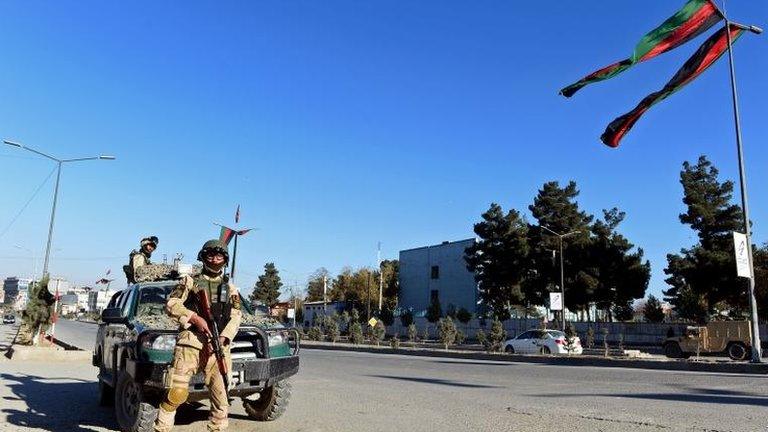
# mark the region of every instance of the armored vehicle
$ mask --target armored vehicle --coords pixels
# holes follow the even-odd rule
[[[686,358],[696,354],[724,354],[734,360],[744,360],[748,358],[751,348],[751,332],[750,323],[746,321],[719,321],[709,323],[705,326],[697,327],[689,326],[682,336],[671,337],[666,339],[663,344],[664,352],[667,357],[674,358]]]
[[[130,285],[124,290],[115,294],[102,314],[92,360],[93,365],[99,368],[98,378],[100,403],[104,405],[114,404],[117,421],[122,431],[138,432],[151,431],[159,403],[170,380],[170,367],[179,327],[166,315],[164,308],[167,298],[177,282],[173,280],[156,282],[141,282]],[[232,367],[229,392],[230,398],[240,398],[249,417],[260,422],[277,419],[285,410],[291,394],[290,377],[299,371],[299,348],[298,331],[286,328],[265,316],[255,315],[242,297],[243,319],[237,335],[231,345]],[[190,382],[188,404],[197,404],[209,396],[201,374],[196,374]]]

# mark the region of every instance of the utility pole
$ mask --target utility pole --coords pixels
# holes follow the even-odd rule
[[[327,275],[324,275],[323,278],[323,311],[324,317],[327,313]]]
[[[382,310],[383,294],[383,271],[381,257],[381,242],[378,242],[378,251],[377,258],[379,270],[379,295],[378,308],[380,315]]]
[[[561,327],[564,332],[565,330],[565,294],[564,273],[563,240],[564,238],[582,232],[578,230],[569,232],[564,234],[560,234],[543,225],[538,225],[542,228],[549,232],[558,237],[559,241],[560,261],[560,278],[561,298],[562,302],[561,317]]]
[[[114,160],[115,156],[99,155],[101,156],[69,159],[60,159],[10,140],[4,140],[5,144],[26,150],[44,157],[57,163],[57,174],[54,193],[51,215],[49,223],[48,235],[43,268],[43,278],[49,274],[48,270],[51,247],[52,239],[58,196],[62,165],[65,163],[77,162],[91,160]]]
[[[748,30],[756,34],[762,33],[762,29],[754,26],[747,27],[729,21],[726,17],[729,63],[731,89],[738,159],[741,196],[743,215],[743,223],[747,246],[747,253],[751,275],[748,279],[748,292],[751,314],[752,339],[751,344],[751,362],[760,364],[762,355],[761,342],[759,331],[759,325],[755,294],[755,282],[750,223],[743,149],[735,71],[732,46],[731,25]]]

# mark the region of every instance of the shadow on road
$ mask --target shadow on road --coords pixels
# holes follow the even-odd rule
[[[76,432],[92,432],[97,427],[114,430],[117,426],[110,410],[98,406],[96,398],[97,392],[96,382],[69,378],[47,378],[33,375],[0,373],[0,382],[11,390],[15,396],[4,396],[5,401],[19,401],[26,406],[25,410],[4,407],[2,411],[6,416],[8,423],[19,427],[32,428],[55,432],[71,431]],[[4,406],[13,405],[4,402]]]
[[[374,378],[379,378],[413,382],[449,386],[463,388],[501,388],[497,386],[478,384],[463,383],[455,381],[432,378],[406,377],[404,376],[377,375],[365,375]]]
[[[432,361],[432,363],[446,364],[451,365],[451,364],[460,365],[466,365],[487,366],[500,366],[509,367],[513,365],[509,363],[490,362],[482,361],[460,361],[440,360]]]
[[[623,398],[679,402],[702,403],[725,405],[744,405],[764,407],[768,407],[768,396],[749,393],[714,389],[699,389],[689,389],[691,393],[648,393],[626,394],[597,394],[593,393],[589,394],[549,394],[531,395],[529,396],[552,398],[571,398],[594,397]]]

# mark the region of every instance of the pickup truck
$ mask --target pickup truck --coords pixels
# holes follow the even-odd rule
[[[98,368],[99,400],[102,405],[114,405],[117,421],[121,430],[127,432],[142,432],[151,430],[171,372],[170,367],[179,327],[166,315],[164,308],[168,296],[177,283],[174,279],[164,281],[135,283],[114,295],[102,313],[91,363]],[[249,417],[258,421],[271,421],[282,415],[286,408],[291,394],[290,377],[299,371],[299,345],[298,332],[283,326],[267,317],[254,314],[243,299],[243,319],[237,335],[231,345],[232,366],[229,394],[230,398],[240,398]],[[190,382],[188,404],[198,404],[209,396],[201,374],[196,374]]]

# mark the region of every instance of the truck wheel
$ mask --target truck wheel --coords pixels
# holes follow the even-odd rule
[[[671,358],[682,358],[683,354],[682,350],[680,346],[677,342],[669,342],[664,345],[664,353],[666,357]]]
[[[748,352],[747,348],[744,344],[739,342],[736,342],[729,345],[727,349],[727,353],[729,357],[733,360],[741,361],[746,359]]]
[[[114,389],[103,381],[99,380],[98,384],[98,388],[99,406],[110,406],[114,404],[115,398],[114,393]]]
[[[291,394],[292,387],[289,380],[283,380],[270,387],[265,388],[259,395],[258,399],[252,400],[243,398],[243,405],[246,412],[250,418],[259,421],[270,421],[275,420],[281,416],[286,410]]]
[[[123,371],[119,377],[115,391],[115,413],[121,431],[126,432],[151,432],[154,428],[154,421],[157,415],[157,409],[145,400],[145,395],[140,385],[134,381],[132,377]]]

